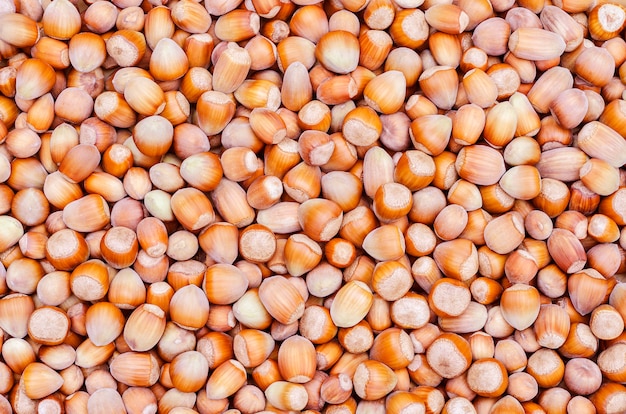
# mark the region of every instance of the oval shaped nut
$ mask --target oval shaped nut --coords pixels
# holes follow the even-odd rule
[[[422,151],[416,150],[410,150],[402,153],[396,164],[394,172],[394,180],[398,183],[403,185],[413,192],[421,189],[429,185],[433,180],[435,172],[435,164],[432,157]]]
[[[359,41],[356,36],[349,32],[342,30],[333,30],[323,35],[319,40],[315,49],[315,56],[326,69],[338,74],[347,74],[355,70],[359,63],[360,51]]]
[[[176,80],[183,77],[189,68],[188,58],[182,48],[173,40],[169,38],[164,38],[158,41],[151,55],[149,64],[150,72],[156,80],[163,81],[169,81]]]
[[[362,93],[366,85],[365,80],[361,81],[357,76],[353,78],[350,74],[332,76],[332,73],[321,65],[317,65],[311,72],[311,76],[306,69],[303,74],[307,79],[292,79],[295,81],[299,81],[301,85],[309,85],[309,91],[311,87],[315,87],[318,103],[328,106],[336,105],[347,106],[354,108],[355,106],[351,99]],[[304,116],[311,108],[307,105],[308,101],[303,103],[304,113],[299,113],[298,116],[304,125],[311,124],[311,121],[304,121],[308,116]],[[370,75],[367,80],[372,79],[376,76],[367,68],[361,68],[367,71]],[[346,109],[341,111],[344,115],[350,109]],[[284,91],[286,78],[283,81],[283,89]],[[311,93],[309,93],[309,102],[311,99]],[[334,122],[341,123],[340,119]],[[355,79],[359,80],[358,84]]]
[[[165,329],[166,323],[166,319],[165,312],[156,305],[145,303],[136,308],[127,319],[123,334],[124,339],[130,348],[134,351],[140,352],[147,351],[154,347],[159,341]]]
[[[468,235],[476,231],[475,227],[479,222],[475,220],[484,214],[478,212],[483,206],[483,202],[480,190],[476,185],[462,179],[458,179],[448,190],[448,201],[451,205],[455,205],[463,209],[467,217],[467,221],[462,217],[465,215],[458,210],[452,210],[461,216],[462,221],[459,223],[452,223],[448,224],[436,219],[439,223],[439,227],[436,231],[440,229],[446,229],[449,231],[448,238],[457,238],[451,236],[456,232],[460,234],[464,233]],[[447,216],[444,213],[443,217]],[[441,213],[439,211],[438,217]]]
[[[441,32],[452,34],[461,34],[467,27],[471,18],[458,6],[451,4],[435,4],[427,9],[425,13],[425,19],[430,26]]]
[[[302,203],[305,201],[318,196],[321,190],[321,169],[317,166],[313,166],[309,165],[304,162],[301,162],[287,171],[283,178],[283,185],[285,193],[297,202]]]
[[[303,315],[305,307],[305,302],[297,288],[283,276],[271,276],[264,279],[259,288],[259,297],[263,305],[271,316],[279,322],[286,325],[290,324],[296,321]]]
[[[43,32],[49,37],[61,40],[67,40],[71,38],[81,30],[81,17],[75,5],[68,1],[64,1],[54,4],[50,9],[46,8],[41,19],[43,27]]]
[[[40,38],[40,32],[36,21],[24,14],[12,12],[2,13],[0,20],[0,40],[16,47],[27,47],[35,45]]]
[[[363,188],[366,195],[373,199],[379,187],[386,183],[393,182],[394,180],[394,162],[391,156],[382,147],[376,146],[367,150],[363,159],[363,171],[362,176]]]
[[[268,403],[280,410],[293,411],[301,411],[307,406],[308,398],[307,389],[302,385],[284,381],[276,381],[267,387],[265,393]]]
[[[504,290],[500,300],[500,310],[502,315],[506,322],[516,329],[520,331],[532,326],[539,313],[540,307],[540,298],[539,291],[534,287],[526,284],[518,283]]]
[[[369,401],[376,400],[382,398],[392,391],[399,380],[393,370],[381,362],[373,360],[366,360],[357,366],[354,374],[353,381],[354,390],[358,396],[364,400]]]
[[[207,136],[218,134],[227,126],[235,114],[236,105],[233,99],[227,94],[214,90],[205,92],[200,97],[196,105],[197,124]]]
[[[55,371],[51,368],[44,364],[39,362],[32,362],[24,369],[20,382],[23,383],[24,391],[27,397],[34,400],[43,398],[55,392],[63,385],[64,381],[60,374]]]
[[[240,229],[252,223],[254,219],[255,212],[246,200],[246,192],[238,183],[222,178],[217,186],[211,194],[212,204],[223,220],[235,225]]]
[[[378,222],[372,210],[365,206],[360,206],[344,215],[344,221],[340,230],[339,236],[347,240],[360,248],[366,236],[378,226]]]
[[[110,221],[110,212],[108,204],[104,198],[97,194],[90,194],[71,202],[64,207],[62,217],[63,221],[67,227],[78,232],[83,232],[87,233],[103,229]]]
[[[544,348],[557,349],[563,345],[567,339],[571,324],[570,318],[567,310],[556,304],[541,304],[539,315],[533,325],[533,330],[538,344]]]
[[[391,114],[396,112],[401,109],[405,100],[406,88],[406,80],[402,72],[395,70],[390,70],[378,75],[367,84],[363,92],[364,98],[368,105],[375,110],[384,114]]]
[[[44,95],[50,91],[54,85],[55,81],[55,73],[53,68],[47,63],[40,59],[33,58],[27,59],[18,67],[15,83],[15,96],[20,99],[29,100],[38,98]]]
[[[511,252],[521,244],[525,236],[524,220],[521,214],[517,212],[508,212],[490,221],[485,228],[484,233],[485,243],[488,248],[499,254],[506,254]]]
[[[504,19],[500,17],[492,17],[483,21],[476,26],[473,32],[472,37],[473,45],[485,51],[488,55],[495,56],[504,55],[508,50],[507,45],[511,32],[510,24]]]
[[[221,305],[229,305],[237,301],[246,291],[249,285],[248,280],[245,275],[240,269],[233,265],[224,263],[219,263],[208,267],[205,272],[205,276],[202,283],[202,287],[210,303]]]
[[[435,156],[439,155],[445,150],[452,135],[452,121],[450,117],[443,115],[438,114],[434,115],[425,115],[414,120],[410,125],[409,134],[412,142],[416,149],[420,150],[429,155]]]
[[[465,281],[471,279],[478,272],[479,262],[476,246],[470,241],[466,239],[455,239],[438,244],[435,248],[433,255],[435,262],[444,275],[458,280]]]
[[[518,137],[509,142],[504,149],[503,156],[506,163],[512,166],[525,165],[534,165],[539,161],[541,154],[541,149],[539,143],[533,137],[523,136],[522,137]]]
[[[293,335],[283,341],[278,350],[278,357],[277,355],[278,366],[281,376],[290,382],[295,383],[306,383],[312,380],[315,374],[316,368],[316,352],[313,343],[308,339],[302,336],[297,335]]]
[[[587,256],[584,247],[580,241],[571,231],[563,229],[555,228],[547,241],[547,246],[551,257],[560,269],[567,273],[574,273],[583,269],[587,260]]]
[[[540,19],[543,24],[544,28],[560,35],[564,40],[566,44],[565,52],[570,52],[574,50],[582,43],[584,36],[583,28],[573,17],[562,9],[552,5],[546,5],[541,12]]]
[[[237,321],[251,328],[258,329],[265,329],[269,327],[273,321],[273,320],[260,301],[257,287],[249,290],[236,302],[232,306],[233,315]]]
[[[94,145],[86,144],[78,144],[70,149],[63,158],[58,168],[65,178],[72,183],[78,183],[84,180],[96,170],[101,160],[101,156],[98,150]]]
[[[302,203],[298,209],[298,219],[304,233],[312,239],[318,242],[326,242],[333,238],[339,231],[343,217],[343,212],[340,206],[333,201],[321,198],[312,198]]]
[[[458,74],[454,68],[447,66],[433,66],[423,71],[418,80],[420,87],[427,98],[438,108],[445,110],[451,109],[456,102],[459,85],[459,79]]]
[[[173,127],[169,120],[159,115],[152,115],[140,120],[135,126],[133,130],[133,141],[138,150],[143,154],[149,157],[161,157],[168,151],[173,141],[174,132]]]
[[[209,312],[209,302],[205,293],[196,285],[191,284],[182,287],[177,290],[172,297],[170,303],[170,315],[172,322],[185,329],[191,331],[201,329],[207,323]]]
[[[396,225],[383,225],[369,232],[363,241],[362,246],[366,253],[375,259],[381,261],[396,260],[404,255],[406,248],[405,239],[401,230]]]
[[[271,230],[274,234],[288,234],[301,231],[302,229],[298,219],[298,210],[301,203],[293,202],[278,202],[272,206],[258,211],[257,216],[257,223],[265,226]]]
[[[606,48],[592,46],[594,47],[584,48],[582,52],[578,56],[574,64],[574,72],[582,79],[589,84],[596,87],[602,87],[608,84],[611,80],[615,72],[615,61],[612,56]]]
[[[254,108],[250,114],[249,119],[250,127],[256,136],[267,145],[276,144],[283,140],[286,137],[287,131],[285,123],[281,117],[273,110],[265,107],[260,108]]]
[[[496,104],[488,110],[485,122],[485,126],[482,134],[486,142],[495,148],[500,148],[507,145],[514,138],[517,128],[517,114],[514,107],[507,100]]]
[[[580,178],[583,185],[595,193],[601,196],[607,196],[618,190],[620,185],[620,174],[619,170],[605,161],[595,158],[591,158],[580,168]]]
[[[4,142],[5,156],[10,156],[18,158],[28,158],[37,154],[41,148],[42,142],[40,137],[34,130],[30,128],[32,125],[28,128],[17,128],[2,134]],[[40,110],[35,104],[40,100],[46,98],[42,97],[37,99],[29,111],[29,113],[36,113]],[[43,114],[39,114],[36,116],[43,118]],[[51,97],[51,94],[46,94],[45,97]],[[53,109],[50,115],[54,117]],[[44,129],[47,130],[48,126]]]
[[[198,231],[214,221],[215,216],[212,204],[207,196],[202,192],[195,188],[184,188],[176,191],[172,196],[170,201],[173,214],[182,225],[189,231]]]
[[[364,319],[373,304],[373,295],[369,287],[364,282],[353,280],[344,285],[337,293],[332,302],[330,310],[332,320],[337,327],[346,328],[354,326]]]
[[[475,143],[480,139],[486,123],[486,113],[480,106],[474,103],[470,103],[461,105],[452,118],[452,135],[451,137],[454,142],[463,145],[471,145]]]
[[[197,351],[192,350],[180,353],[172,360],[169,366],[169,373],[172,383],[177,390],[186,393],[196,392],[203,388],[206,383],[209,371],[208,361],[204,355]]]
[[[149,387],[153,385],[158,381],[160,373],[158,361],[151,353],[135,352],[122,352],[111,361],[109,368],[111,374],[116,381],[132,387]]]
[[[573,129],[582,123],[588,111],[589,103],[585,94],[581,89],[571,88],[562,92],[554,99],[550,105],[550,112],[562,127],[568,129]]]
[[[517,123],[515,135],[520,136],[528,135],[529,136],[535,136],[541,128],[541,121],[538,115],[526,96],[520,92],[515,92],[509,99],[510,104],[512,105],[517,116]]]
[[[152,116],[161,113],[165,106],[165,95],[156,82],[149,78],[141,76],[134,76],[131,82],[127,83],[124,89],[123,96],[128,105],[135,111],[141,115]]]
[[[25,294],[14,293],[3,297],[0,301],[0,328],[9,335],[16,338],[22,338],[27,335],[30,316],[34,312],[35,306],[32,297]]]
[[[276,111],[280,105],[281,101],[281,91],[274,80],[266,79],[246,79],[237,89],[234,93],[235,98],[240,104],[249,109],[262,108],[266,108],[272,111]],[[264,53],[259,50],[250,49],[256,45],[254,39],[264,39],[263,42],[269,43],[269,40],[261,36],[257,36],[250,42],[248,42],[245,48],[251,53]],[[270,50],[266,50],[270,56],[269,59],[274,60],[274,53]],[[251,55],[253,70],[255,65],[255,56]]]
[[[2,228],[2,232],[0,232],[0,253],[5,251],[16,244],[24,234],[24,229],[22,223],[18,220],[10,216],[4,215],[0,217],[0,228]]]
[[[321,180],[321,190],[324,198],[333,201],[339,205],[345,213],[352,210],[357,207],[361,199],[363,188],[363,183],[359,177],[347,171],[332,171],[325,174]]]
[[[267,332],[255,329],[243,329],[237,333],[232,341],[232,351],[236,360],[242,364],[245,368],[256,368],[264,363],[275,347],[275,342],[271,335]]]
[[[611,279],[617,272],[621,265],[621,255],[619,247],[615,243],[602,243],[590,249],[589,250],[587,255],[589,266],[598,271],[602,276]],[[597,241],[598,237],[591,237]]]
[[[460,177],[476,185],[491,185],[498,182],[506,170],[502,154],[497,150],[485,145],[471,145],[462,148],[458,154],[455,163],[455,167]]]
[[[316,62],[316,55],[315,57],[316,46],[313,42],[303,37],[297,36],[283,36],[279,36],[277,47],[277,63],[279,70],[284,71],[288,66],[297,61],[302,62],[307,69],[311,69]]]
[[[319,244],[305,234],[297,233],[290,236],[286,241],[282,249],[282,253],[284,261],[284,265],[288,273],[292,276],[301,276],[315,268],[320,262],[323,256],[323,252]]]
[[[281,89],[281,99],[284,107],[293,111],[298,111],[307,103],[311,101],[313,94],[312,86],[307,69],[301,61],[295,61],[288,66],[284,71],[283,78],[283,86]]]
[[[260,26],[260,16],[253,11],[242,9],[229,10],[225,12],[217,13],[212,12],[213,7],[224,7],[221,5],[219,6],[209,6],[211,14],[218,16],[215,25],[215,36],[219,39],[228,42],[239,42],[251,38],[259,32]]]
[[[466,72],[462,80],[462,84],[465,90],[469,102],[483,108],[489,108],[496,102],[498,95],[498,89],[496,84],[490,76],[480,68],[475,68]]]
[[[377,217],[381,222],[388,223],[400,219],[408,214],[411,209],[413,202],[411,191],[403,185],[398,183],[385,183],[377,190],[374,197],[373,210]]]
[[[212,82],[213,90],[227,94],[233,93],[243,83],[247,76],[251,66],[251,57],[247,50],[239,46],[235,43],[229,43],[225,50],[220,54],[214,67]]]
[[[608,292],[609,287],[608,282],[600,273],[592,269],[587,269],[574,273],[567,278],[567,289],[572,305],[577,312],[583,316],[587,315],[604,302]]]
[[[125,319],[120,309],[115,304],[108,302],[98,302],[88,307],[85,317],[85,325],[88,337],[97,346],[103,346],[113,342],[122,332],[124,327]]]
[[[553,100],[562,92],[573,87],[573,76],[570,71],[563,67],[556,66],[545,71],[536,81],[528,92],[527,97],[537,112],[542,113],[547,113]]]
[[[598,121],[592,121],[582,127],[578,134],[577,145],[584,152],[591,157],[600,159],[608,163],[614,167],[622,167],[626,162],[626,140],[614,130],[605,124]]]
[[[580,168],[587,162],[589,158],[587,154],[579,148],[575,147],[558,147],[553,149],[542,152],[539,161],[535,166],[543,179],[549,178],[565,182],[576,181],[580,178]],[[591,124],[586,124],[583,128],[579,133],[579,147],[581,138],[587,141],[583,145],[593,147],[589,152],[596,153],[605,153],[606,150],[600,149],[592,136],[594,127],[587,127]],[[580,132],[584,132],[581,137]],[[602,125],[600,129],[605,128]]]
[[[395,17],[389,29],[390,34],[395,44],[402,47],[407,47],[412,49],[416,49],[423,45],[428,38],[430,27],[426,21],[424,12],[418,8],[414,8],[412,1],[409,9],[404,9],[396,11]],[[400,6],[404,8],[406,6]]]
[[[565,52],[566,44],[562,37],[558,34],[547,30],[529,27],[523,27],[514,31],[509,38],[508,45],[511,52],[518,58],[536,61],[537,60],[548,60],[560,57]]]
[[[380,137],[383,130],[383,126],[380,118],[374,109],[368,106],[357,107],[349,111],[344,117],[342,122],[341,131],[346,141],[356,146],[368,146],[374,144]]]
[[[209,399],[216,400],[229,397],[239,390],[246,383],[247,374],[245,368],[239,361],[231,359],[226,361],[220,365],[214,370],[206,384],[206,394]]]
[[[393,327],[384,330],[376,336],[370,350],[370,357],[373,359],[383,363],[393,369],[401,369],[407,367],[413,359],[415,354],[414,347],[410,337],[408,333],[400,328]]]
[[[211,224],[201,231],[198,237],[198,242],[203,251],[213,260],[218,263],[224,263],[233,264],[239,253],[238,241],[239,231],[234,224],[221,222]]]
[[[538,170],[534,166],[528,165],[520,165],[511,168],[504,173],[499,182],[499,184],[504,191],[513,198],[521,200],[531,200],[540,194],[541,188],[541,177]]]

